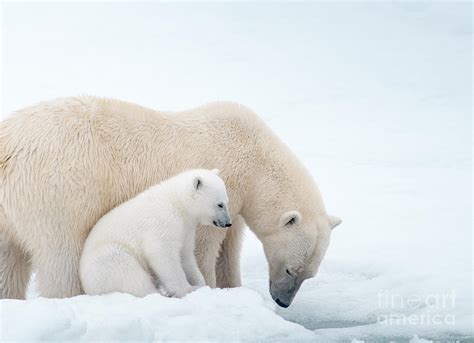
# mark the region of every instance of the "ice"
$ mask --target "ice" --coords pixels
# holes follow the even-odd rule
[[[120,98],[154,108],[180,110],[216,100],[234,100],[253,108],[305,163],[320,186],[328,211],[344,219],[333,233],[331,245],[316,278],[306,281],[288,310],[275,306],[268,293],[268,271],[260,242],[247,230],[243,247],[242,266],[244,288],[229,290],[202,289],[181,300],[152,296],[140,300],[124,294],[56,300],[39,299],[33,282],[28,301],[1,300],[2,338],[14,340],[179,340],[302,341],[385,342],[390,340],[408,342],[473,340],[472,248],[472,5],[468,3],[413,2],[319,3],[166,4],[151,3],[87,4],[3,4],[2,115],[35,102],[63,95],[90,94]]]

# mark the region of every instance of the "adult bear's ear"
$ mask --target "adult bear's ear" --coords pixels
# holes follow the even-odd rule
[[[218,176],[220,175],[220,171],[217,169],[212,169],[212,172]]]
[[[202,186],[202,181],[200,177],[198,176],[196,177],[195,177],[193,181],[193,185],[195,190],[199,190]]]
[[[328,219],[330,228],[333,229],[337,226],[341,224],[342,222],[342,220],[338,217],[332,215],[328,215]]]
[[[300,212],[296,211],[288,211],[281,216],[279,222],[281,227],[290,227],[296,225],[300,223],[302,218]]]

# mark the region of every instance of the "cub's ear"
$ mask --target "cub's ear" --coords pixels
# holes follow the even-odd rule
[[[217,169],[212,169],[212,172],[218,176],[220,175],[220,171]]]
[[[297,211],[288,211],[282,215],[279,222],[281,227],[290,227],[296,225],[300,223],[302,218],[301,214]]]
[[[202,181],[200,177],[198,176],[196,177],[195,177],[193,181],[193,185],[195,190],[199,190],[202,186]]]
[[[332,215],[328,215],[328,219],[329,223],[331,229],[333,229],[337,226],[342,223],[342,220],[338,217]]]

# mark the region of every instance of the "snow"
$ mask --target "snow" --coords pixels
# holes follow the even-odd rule
[[[305,163],[319,184],[329,212],[341,217],[344,223],[333,232],[332,242],[316,278],[306,281],[288,310],[275,306],[268,293],[267,267],[260,242],[248,230],[242,256],[243,288],[228,290],[201,289],[181,300],[152,296],[140,300],[124,294],[56,300],[38,298],[33,282],[28,301],[0,300],[2,339],[15,341],[62,340],[231,340],[400,341],[409,342],[473,340],[472,247],[472,8],[470,3],[431,3],[425,2],[345,3],[229,4],[57,4],[3,4],[2,115],[32,103],[58,96],[86,93],[120,98],[158,109],[184,109],[215,100],[235,100],[253,108]]]
[[[3,300],[2,304],[4,313],[8,313],[3,322],[3,338],[7,341],[38,341],[42,340],[55,341],[67,341],[80,339],[84,341],[117,340],[152,341],[192,339],[196,341],[238,339],[244,341],[257,337],[265,340],[286,339],[291,334],[292,339],[305,340],[311,339],[314,334],[297,324],[286,321],[274,313],[274,306],[266,303],[258,292],[245,288],[226,290],[212,290],[206,287],[190,294],[182,299],[168,298],[158,295],[151,295],[144,298],[136,298],[130,295],[117,293],[103,296],[82,296],[63,300],[38,298],[28,301]],[[236,304],[236,299],[245,300]]]

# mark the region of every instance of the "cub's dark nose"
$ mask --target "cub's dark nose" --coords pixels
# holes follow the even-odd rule
[[[289,304],[284,304],[286,303],[281,302],[279,298],[275,299],[275,302],[280,306],[284,308],[288,308],[289,306]]]
[[[233,225],[231,223],[227,223],[226,225],[225,223],[225,227],[230,227]]]

